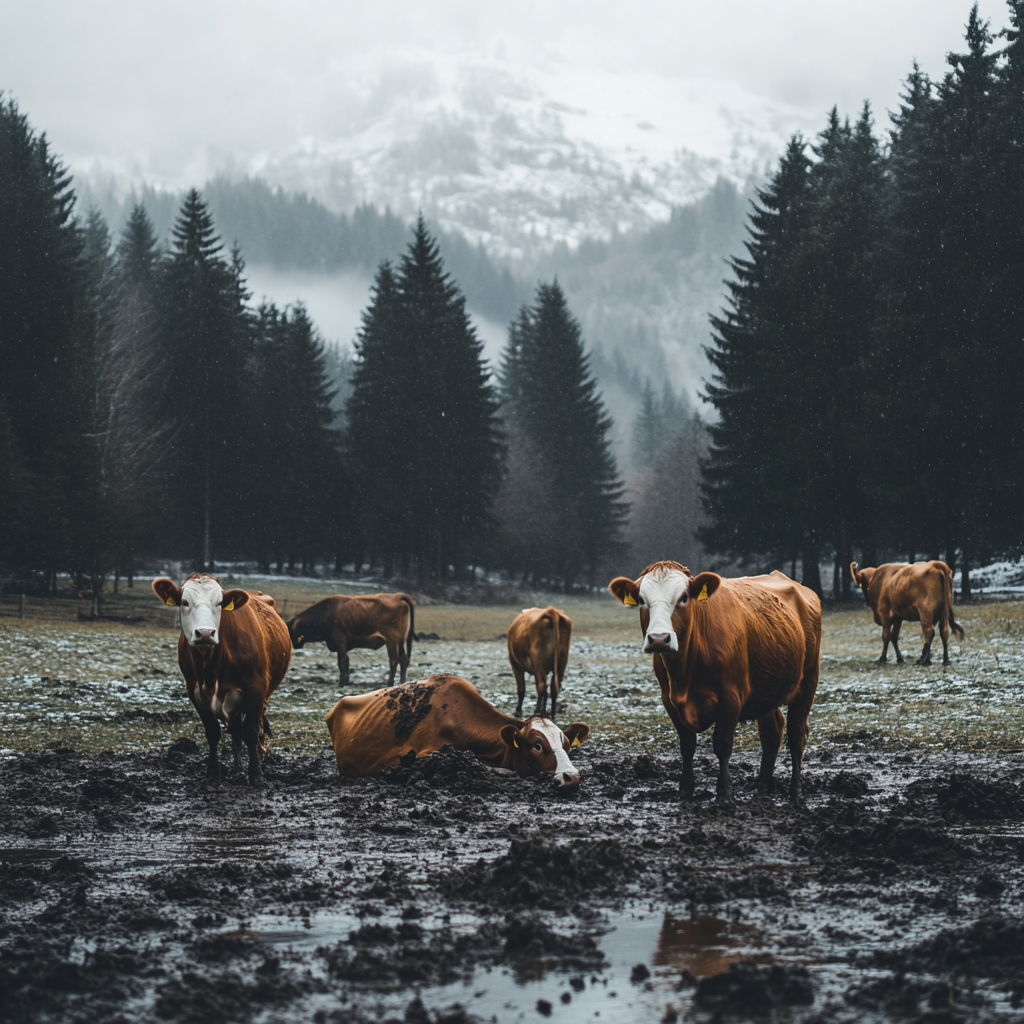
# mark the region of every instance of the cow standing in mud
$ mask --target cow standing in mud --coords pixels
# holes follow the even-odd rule
[[[439,675],[362,695],[342,697],[326,717],[340,774],[347,777],[368,776],[395,765],[411,750],[421,757],[449,744],[456,749],[470,751],[489,767],[511,770],[524,777],[551,775],[560,793],[575,793],[579,786],[579,772],[570,760],[569,751],[589,736],[589,726],[576,722],[562,730],[548,718],[536,715],[524,721],[501,713],[482,697],[469,681],[453,675]]]
[[[349,651],[353,649],[378,649],[386,644],[389,660],[388,685],[394,685],[396,670],[400,667],[400,681],[404,683],[410,661],[414,632],[415,601],[405,593],[353,596],[335,595],[322,599],[290,620],[287,625],[292,644],[298,650],[308,643],[324,642],[329,650],[337,654],[340,687],[348,687],[350,672]]]
[[[515,714],[521,716],[525,694],[525,672],[530,671],[534,675],[537,694],[536,713],[542,715],[547,713],[548,688],[547,677],[551,673],[551,717],[555,718],[561,683],[567,665],[573,621],[556,607],[542,608],[525,608],[513,621],[507,632],[508,658],[516,680],[518,700]]]
[[[765,576],[727,579],[708,571],[693,577],[685,567],[670,560],[649,565],[636,581],[620,576],[608,588],[621,603],[639,608],[644,652],[651,654],[664,705],[677,730],[683,762],[681,794],[692,798],[695,786],[693,763],[697,734],[714,725],[713,748],[720,764],[716,795],[720,805],[733,803],[729,764],[737,722],[757,720],[762,752],[758,784],[771,791],[774,769],[785,727],[792,759],[790,800],[799,800],[801,764],[808,731],[808,718],[818,685],[821,636],[821,606],[816,594],[777,571]],[[789,709],[785,719],[780,707]]]
[[[287,629],[274,607],[273,598],[259,593],[236,590],[223,591],[216,578],[200,572],[189,577],[180,588],[167,578],[156,579],[151,587],[164,604],[178,608],[181,630],[178,640],[178,662],[189,696],[203,724],[209,747],[208,779],[215,784],[219,779],[218,749],[222,722],[231,736],[236,770],[241,770],[241,747],[244,742],[249,754],[248,779],[253,786],[264,783],[260,761],[264,735],[272,735],[265,714],[267,702],[290,666],[291,650]]]
[[[947,563],[937,560],[917,563],[890,563],[862,569],[853,561],[850,566],[851,576],[864,595],[875,622],[883,631],[883,649],[877,663],[886,664],[890,640],[896,654],[897,664],[903,664],[904,660],[898,648],[898,638],[903,620],[920,621],[924,646],[916,664],[924,666],[931,665],[931,648],[935,633],[935,624],[939,623],[943,649],[943,665],[949,665],[948,640],[951,627],[962,640],[965,632],[954,619],[953,606],[952,572]]]

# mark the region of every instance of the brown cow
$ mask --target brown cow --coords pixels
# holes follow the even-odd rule
[[[164,603],[179,609],[181,632],[178,639],[178,664],[184,678],[188,694],[203,723],[209,747],[208,779],[216,784],[219,777],[218,750],[222,721],[232,737],[235,768],[241,770],[240,747],[244,741],[249,753],[248,776],[251,785],[263,784],[260,756],[264,735],[272,735],[264,713],[270,697],[285,675],[292,657],[286,627],[274,608],[273,597],[243,590],[223,591],[216,577],[196,572],[179,588],[168,578],[155,579],[151,587]]]
[[[694,791],[693,761],[697,734],[714,725],[713,748],[720,764],[716,793],[719,804],[730,804],[733,798],[728,768],[737,722],[757,720],[762,752],[758,783],[771,791],[774,784],[773,773],[785,726],[792,758],[791,801],[799,800],[801,763],[808,731],[808,718],[818,685],[821,632],[820,602],[815,594],[778,571],[765,576],[725,579],[710,571],[694,577],[678,562],[662,561],[647,567],[636,581],[620,576],[608,588],[621,603],[639,607],[644,651],[653,655],[653,668],[660,684],[663,703],[678,732],[683,763],[681,794],[690,797]],[[789,711],[785,720],[780,709],[784,704]]]
[[[421,757],[449,744],[459,750],[469,750],[488,766],[516,771],[520,776],[553,775],[559,792],[572,793],[579,788],[579,772],[568,757],[571,748],[588,738],[589,726],[576,722],[562,730],[549,719],[538,715],[523,721],[504,714],[488,703],[466,679],[451,675],[438,675],[361,695],[342,697],[326,717],[340,774],[349,778],[370,775],[398,764],[402,756],[411,750]]]
[[[300,650],[306,643],[325,642],[329,650],[337,653],[340,685],[345,688],[349,682],[349,651],[353,649],[378,649],[386,644],[389,658],[389,686],[394,684],[397,666],[401,669],[400,681],[405,682],[410,659],[414,634],[415,601],[405,593],[354,596],[337,595],[324,598],[289,621],[287,625],[293,646]]]
[[[521,716],[525,694],[525,671],[534,673],[537,695],[536,714],[546,715],[548,694],[547,675],[551,672],[551,717],[555,718],[562,679],[567,665],[572,627],[572,620],[557,608],[550,606],[544,609],[536,608],[524,609],[514,620],[507,632],[508,658],[517,682],[518,703],[515,714]]]
[[[857,562],[852,562],[850,568],[854,582],[861,588],[875,621],[883,630],[883,651],[877,663],[886,664],[888,647],[891,640],[899,665],[904,661],[898,647],[898,638],[903,620],[920,621],[924,643],[922,652],[916,663],[922,665],[931,665],[931,647],[935,633],[935,624],[939,623],[943,649],[943,665],[949,665],[948,640],[951,626],[961,640],[965,633],[954,618],[953,605],[952,571],[944,561],[935,560],[915,563],[889,563],[859,570]]]

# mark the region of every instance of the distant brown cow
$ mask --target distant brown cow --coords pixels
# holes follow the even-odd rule
[[[620,576],[608,588],[621,603],[639,608],[644,652],[652,654],[653,668],[660,685],[663,703],[678,732],[683,763],[682,795],[694,795],[693,761],[697,734],[714,725],[713,748],[720,764],[716,796],[721,805],[733,802],[728,765],[738,721],[757,720],[762,750],[759,783],[770,790],[774,786],[773,773],[785,726],[792,760],[791,800],[799,800],[801,764],[808,731],[808,718],[818,685],[821,632],[820,602],[814,592],[776,571],[764,576],[727,579],[708,571],[694,577],[678,562],[662,561],[647,567],[636,581]],[[785,721],[780,707],[789,708]]]
[[[419,757],[434,752],[447,745],[474,753],[485,765],[512,770],[523,776],[551,775],[561,793],[575,792],[579,785],[579,773],[569,758],[570,749],[587,739],[589,728],[585,723],[575,723],[562,730],[550,719],[535,715],[524,722],[500,712],[482,697],[469,681],[453,675],[438,675],[361,695],[342,697],[326,717],[340,775],[359,778],[398,764],[402,756],[413,750]]]
[[[232,738],[235,769],[241,769],[240,751],[243,741],[249,752],[248,777],[251,784],[260,786],[263,781],[260,759],[264,735],[271,735],[264,713],[270,696],[284,677],[291,661],[291,648],[284,623],[275,610],[273,597],[243,590],[224,591],[215,577],[200,572],[189,577],[180,588],[167,578],[156,579],[151,586],[162,602],[179,610],[181,632],[178,639],[178,664],[186,683],[187,692],[203,723],[209,748],[208,780],[219,781],[218,746],[223,722]]]
[[[518,703],[515,714],[521,716],[525,692],[525,671],[533,672],[537,694],[536,714],[546,714],[548,694],[547,675],[551,672],[551,718],[556,716],[559,693],[568,658],[572,626],[572,620],[556,607],[524,609],[514,620],[507,632],[508,658],[517,682]]]
[[[861,569],[852,561],[850,568],[854,582],[861,588],[875,621],[883,630],[883,650],[878,662],[886,664],[888,647],[891,640],[899,664],[905,662],[898,648],[898,638],[903,620],[920,621],[924,645],[917,665],[931,665],[931,647],[935,633],[935,624],[939,623],[943,649],[943,665],[949,665],[948,640],[951,627],[962,640],[965,634],[954,618],[951,569],[944,561],[933,560],[919,563],[892,563]]]
[[[410,660],[414,631],[415,601],[405,593],[384,593],[375,595],[353,596],[337,595],[325,598],[300,613],[286,624],[294,647],[300,650],[306,643],[325,642],[329,650],[337,653],[340,686],[348,686],[350,666],[348,652],[353,649],[378,649],[386,644],[389,658],[389,685],[394,685],[396,670],[400,665],[400,682],[405,681]]]

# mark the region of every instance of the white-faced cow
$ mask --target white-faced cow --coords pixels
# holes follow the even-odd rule
[[[203,723],[209,747],[208,778],[215,783],[219,780],[218,749],[222,722],[231,736],[236,770],[241,768],[240,752],[243,742],[248,750],[248,777],[251,784],[260,785],[263,780],[260,759],[264,735],[271,735],[265,716],[266,704],[288,669],[292,655],[287,630],[270,596],[238,589],[223,591],[216,577],[198,572],[187,579],[180,588],[167,577],[153,581],[153,590],[164,603],[179,610],[181,630],[178,640],[178,662],[189,696]]]
[[[778,571],[765,576],[725,579],[711,571],[694,576],[678,562],[662,561],[648,566],[635,581],[621,576],[608,585],[619,602],[639,609],[644,652],[651,654],[665,707],[678,732],[683,763],[681,791],[687,797],[694,793],[693,760],[697,734],[714,725],[713,748],[720,764],[716,794],[720,804],[732,803],[729,764],[737,722],[757,720],[762,750],[759,784],[771,790],[773,774],[785,727],[792,759],[791,800],[799,800],[801,763],[808,730],[808,718],[818,685],[821,632],[820,602],[815,594]],[[780,707],[789,708],[785,720]]]
[[[576,722],[562,730],[550,719],[536,715],[524,721],[503,714],[486,701],[467,679],[450,675],[435,676],[339,700],[326,718],[340,774],[347,777],[369,776],[394,765],[411,750],[421,757],[447,745],[472,752],[487,766],[512,770],[523,776],[552,776],[559,792],[568,794],[579,790],[579,772],[570,759],[570,749],[588,738],[589,726]]]
[[[551,673],[551,718],[556,716],[561,683],[567,664],[573,623],[565,613],[550,605],[546,608],[526,608],[514,619],[507,632],[508,657],[516,680],[518,699],[516,714],[521,716],[525,694],[525,674],[528,670],[534,676],[537,694],[536,714],[546,714],[548,694],[547,675]]]
[[[322,599],[293,618],[287,624],[293,647],[300,650],[306,643],[324,642],[329,650],[337,654],[340,686],[348,687],[350,666],[348,651],[354,649],[378,649],[386,644],[389,660],[389,685],[394,684],[396,671],[400,666],[400,682],[405,681],[410,660],[414,633],[415,601],[404,592],[357,596],[335,595]]]
[[[920,621],[924,645],[916,664],[931,665],[931,648],[935,633],[935,624],[939,624],[943,648],[943,665],[949,665],[948,640],[951,627],[962,640],[965,632],[954,619],[953,604],[952,573],[947,563],[937,560],[917,563],[889,563],[860,570],[856,562],[852,562],[850,568],[854,582],[860,587],[871,610],[876,624],[882,627],[883,649],[878,663],[886,664],[888,647],[891,640],[899,665],[904,661],[898,647],[898,638],[903,620]]]

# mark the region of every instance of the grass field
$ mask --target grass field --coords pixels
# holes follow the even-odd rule
[[[994,752],[1021,749],[1024,732],[1024,602],[1008,601],[958,606],[957,615],[968,635],[951,644],[952,667],[912,665],[921,647],[918,625],[905,623],[902,639],[907,666],[874,664],[881,647],[880,632],[864,608],[829,612],[824,618],[821,684],[811,719],[811,743],[912,750],[956,749]],[[136,750],[160,747],[179,735],[203,738],[177,670],[173,616],[139,585],[124,607],[146,609],[154,616],[142,625],[66,622],[30,617],[0,619],[0,752],[37,750],[56,744],[87,750]],[[596,746],[632,745],[654,750],[675,749],[675,736],[662,707],[649,659],[640,654],[637,612],[621,608],[609,597],[567,599],[538,595],[537,603],[558,603],[574,621],[573,644],[563,689],[564,721],[587,720]],[[416,632],[439,634],[441,640],[415,643],[410,671],[414,678],[448,670],[469,678],[490,701],[511,713],[516,697],[502,634],[521,607],[421,604],[416,613]],[[336,661],[322,644],[296,652],[288,676],[272,700],[269,715],[277,734],[272,746],[279,750],[316,751],[328,745],[323,717],[339,696]],[[241,585],[274,593],[279,609],[291,616],[332,588],[299,581],[247,580]],[[363,692],[386,683],[386,653],[359,651],[353,653],[350,692]],[[739,746],[756,745],[756,726],[740,726]]]

